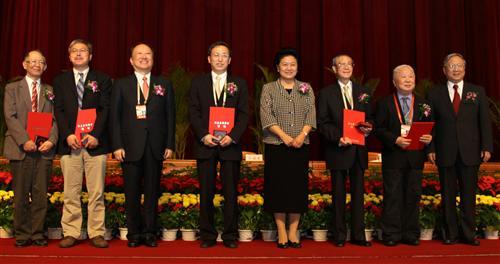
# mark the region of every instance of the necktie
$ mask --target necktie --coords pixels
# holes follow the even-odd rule
[[[348,89],[349,88],[346,84],[343,88],[344,97],[346,98],[348,105],[347,109],[351,109],[353,108],[352,99]]]
[[[410,111],[408,102],[409,100],[409,98],[407,97],[402,97],[403,102],[402,105],[402,110],[404,115],[405,123],[407,123],[408,124],[410,120],[409,119],[409,115]]]
[[[460,105],[460,100],[461,102],[460,96],[458,92],[458,85],[454,84],[456,85],[453,85],[454,92],[453,101],[452,101],[455,114],[458,114],[459,107]]]
[[[221,76],[217,75],[216,78],[215,90],[217,98],[218,99],[220,98],[221,90],[220,84]]]
[[[32,84],[32,95],[31,99],[32,107],[32,112],[37,112],[38,104],[37,86],[37,82],[34,81]]]
[[[82,102],[84,91],[84,74],[80,72],[79,74],[79,78],[77,86],[78,104],[79,109],[83,108],[82,107]]]
[[[145,99],[147,99],[147,95],[148,95],[149,88],[147,80],[148,80],[146,76],[144,76],[142,80],[143,80],[142,88],[142,92]]]

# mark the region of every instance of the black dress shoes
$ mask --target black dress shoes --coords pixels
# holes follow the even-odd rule
[[[393,247],[393,246],[397,246],[398,243],[396,241],[390,240],[386,240],[382,243],[386,246]]]
[[[303,245],[299,242],[295,242],[289,241],[288,242],[289,247],[294,248],[301,248],[302,246]]]
[[[402,241],[403,243],[407,245],[416,246],[420,245],[420,243],[419,239],[406,239]]]
[[[200,244],[200,247],[203,248],[208,248],[212,247],[216,245],[216,240],[202,240]]]
[[[462,240],[461,242],[468,245],[475,246],[480,246],[480,244],[479,240],[475,239],[471,239],[473,240]]]
[[[365,247],[370,247],[372,246],[371,242],[369,242],[365,240],[352,240],[351,243],[357,245]]]
[[[446,245],[452,245],[457,243],[457,240],[455,239],[445,239],[444,241],[443,239],[443,244]]]
[[[156,240],[156,236],[153,234],[147,234],[144,236],[143,243],[144,245],[148,247],[157,247],[158,245]]]
[[[25,247],[30,246],[30,241],[29,239],[27,240],[16,240],[15,242],[15,246],[18,247]]]
[[[129,239],[127,245],[127,246],[132,248],[139,247],[141,243],[139,239]]]
[[[341,240],[343,241],[335,241],[334,243],[336,247],[344,247],[345,245],[345,241]]]
[[[236,248],[238,247],[238,243],[234,240],[224,240],[223,243],[224,246],[228,248]]]
[[[32,245],[36,246],[45,247],[49,244],[48,243],[46,239],[36,239],[32,241]]]

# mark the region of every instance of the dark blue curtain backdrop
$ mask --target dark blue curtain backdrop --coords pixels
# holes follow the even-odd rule
[[[270,68],[275,51],[284,46],[296,47],[302,56],[299,79],[309,82],[316,91],[334,81],[334,76],[324,68],[330,66],[332,57],[339,53],[348,53],[356,60],[355,75],[381,79],[376,93],[379,97],[393,91],[391,79],[392,69],[399,64],[409,64],[415,67],[417,79],[429,78],[435,82],[443,81],[442,58],[450,52],[461,52],[467,59],[467,80],[484,86],[488,94],[498,100],[500,93],[500,1],[496,0],[270,0],[171,0],[167,1],[155,0],[144,1],[136,0],[1,0],[0,5],[1,28],[0,43],[0,75],[6,80],[24,73],[21,66],[23,55],[29,49],[40,49],[47,57],[48,69],[43,78],[46,82],[51,83],[53,77],[63,69],[69,68],[67,46],[73,38],[87,38],[94,44],[92,67],[108,73],[115,78],[131,73],[132,69],[129,63],[130,47],[135,43],[144,41],[151,44],[155,52],[155,73],[163,73],[177,63],[192,72],[209,71],[206,55],[207,46],[217,40],[225,40],[234,47],[230,72],[246,78],[252,91],[254,79],[262,77],[255,66],[256,62]],[[321,158],[318,137],[313,135],[312,159]],[[254,150],[252,133],[248,130],[244,140],[247,149]]]

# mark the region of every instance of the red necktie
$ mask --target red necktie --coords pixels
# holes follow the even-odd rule
[[[31,100],[32,108],[32,112],[37,112],[38,104],[37,87],[37,82],[33,82],[32,85],[32,95]]]
[[[456,85],[453,85],[454,92],[453,101],[452,101],[455,114],[458,114],[459,107],[460,105],[460,100],[461,102],[460,96],[458,92],[458,85],[454,84]]]
[[[149,89],[147,81],[147,77],[145,75],[143,78],[142,92],[145,99],[147,98],[148,93]]]

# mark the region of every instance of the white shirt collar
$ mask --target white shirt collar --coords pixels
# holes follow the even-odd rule
[[[142,88],[143,81],[143,77],[146,76],[148,84],[150,87],[151,79],[151,72],[150,72],[146,74],[141,73],[134,71],[134,73],[136,77],[140,87]]]
[[[342,90],[344,86],[347,86],[348,87],[348,91],[351,91],[352,89],[352,82],[350,79],[347,84],[342,83],[340,80],[337,80],[339,85],[341,88]]]
[[[447,81],[447,85],[448,91],[451,101],[453,101],[454,96],[454,92],[455,92],[453,87],[455,84],[455,83],[451,82],[452,81]],[[460,97],[461,98],[462,98],[462,94],[464,85],[464,81],[462,79],[460,82],[456,83],[458,86],[457,91]]]
[[[85,80],[89,71],[89,67],[88,66],[85,70],[81,71],[79,71],[74,68],[73,67],[73,72],[75,77],[75,81],[76,79],[77,83],[80,77],[79,73],[83,73],[83,76],[84,80]]]
[[[211,74],[213,83],[215,83],[217,75],[218,76],[222,77],[221,78],[221,80],[224,84],[225,83],[227,76],[227,71],[221,74],[218,74],[212,71],[211,70]]]
[[[40,88],[41,83],[41,80],[40,79],[36,80],[33,79],[27,75],[26,76],[25,78],[31,91],[33,82],[36,82],[37,84],[37,90],[39,86]]]

